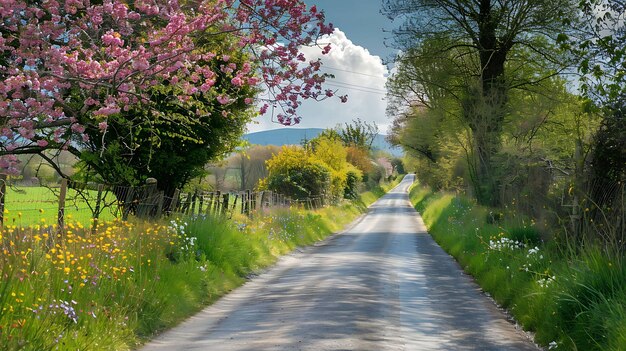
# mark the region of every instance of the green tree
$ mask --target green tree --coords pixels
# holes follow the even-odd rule
[[[399,174],[405,174],[406,172],[404,165],[404,163],[401,158],[396,158],[398,157],[391,159],[391,162],[395,171]]]
[[[263,146],[261,145],[253,145],[240,151],[228,158],[227,163],[230,167],[238,168],[238,175],[240,179],[240,190],[246,190],[256,188],[260,180],[267,177],[268,173],[266,161],[272,158],[272,157],[280,152],[280,147],[272,145]]]
[[[571,191],[572,197],[572,231],[577,239],[585,238],[600,242],[623,251],[626,247],[623,240],[625,228],[626,208],[623,197],[626,178],[626,68],[626,28],[624,24],[626,13],[626,2],[622,0],[583,0],[578,3],[582,18],[579,32],[569,35],[565,32],[559,36],[562,47],[574,53],[579,60],[578,71],[581,76],[580,86],[584,97],[587,110],[600,116],[601,120],[597,128],[592,129],[595,133],[587,159],[581,151]]]
[[[331,171],[331,182],[329,190],[329,194],[333,200],[337,200],[343,198],[347,184],[347,175],[348,171],[347,152],[340,140],[327,138],[328,137],[320,136],[311,141],[312,146],[313,144],[312,156],[316,159],[321,161],[328,166]]]
[[[373,142],[378,134],[378,127],[375,122],[370,123],[363,121],[359,118],[358,118],[349,123],[345,123],[343,128],[339,129],[338,133],[342,141],[345,146],[353,146],[367,150],[371,150]]]
[[[245,99],[252,99],[256,92],[253,88],[232,84],[232,75],[218,68],[231,63],[242,64],[247,58],[241,53],[229,58],[228,62],[215,58],[198,62],[219,73],[215,78],[215,85],[220,87],[220,91],[231,96],[228,102],[220,102],[216,93],[204,93],[199,91],[188,99],[178,99],[179,89],[166,81],[150,88],[150,102],[154,109],[132,108],[112,115],[96,124],[88,114],[79,119],[89,137],[88,141],[77,140],[79,146],[71,149],[82,160],[82,176],[117,185],[139,185],[148,177],[157,179],[159,188],[170,194],[177,188],[182,188],[191,180],[205,173],[204,166],[209,162],[226,155],[239,145],[246,123],[251,120],[253,113]]]
[[[410,105],[420,102],[428,106],[436,103],[436,98],[445,94],[454,98],[460,107],[459,115],[471,131],[470,143],[472,154],[470,169],[476,195],[480,202],[495,205],[497,184],[494,175],[492,158],[501,147],[501,138],[507,112],[510,89],[531,86],[558,73],[563,67],[563,59],[556,56],[553,44],[557,34],[562,32],[563,17],[568,17],[573,10],[572,2],[568,0],[545,1],[529,0],[498,1],[492,0],[471,1],[467,0],[384,0],[384,11],[391,17],[401,16],[407,20],[395,33],[397,46],[406,52],[400,59],[400,64],[409,67],[410,76],[398,76],[406,88],[404,96]],[[530,62],[532,68],[541,68],[529,74],[527,66]],[[430,67],[437,67],[433,72],[419,67]],[[390,83],[398,85],[398,79]]]
[[[607,105],[618,100],[623,100],[626,95],[626,28],[624,24],[626,9],[626,2],[622,0],[583,0],[577,3],[582,14],[581,31],[570,36],[562,33],[559,37],[560,41],[565,48],[574,52],[579,58],[578,70],[582,75],[581,87],[586,96],[600,105]]]
[[[331,185],[331,168],[320,160],[315,158],[303,148],[295,146],[284,146],[280,152],[267,161],[267,166],[269,174],[267,178],[262,181],[260,187],[264,189],[268,189],[288,196],[294,199],[299,200],[315,197],[324,197],[328,195]]]

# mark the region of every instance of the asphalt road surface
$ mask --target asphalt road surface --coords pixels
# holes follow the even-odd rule
[[[459,267],[429,236],[419,215],[409,203],[407,192],[414,176],[409,175],[393,190],[371,206],[369,213],[358,220],[343,232],[323,242],[281,259],[276,266],[245,284],[195,316],[146,345],[143,350],[214,350],[218,351],[303,350],[538,350],[497,308]]]

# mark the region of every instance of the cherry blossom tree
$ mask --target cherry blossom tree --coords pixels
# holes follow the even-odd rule
[[[321,61],[308,61],[300,51],[301,46],[318,45],[324,54],[331,48],[317,44],[319,38],[332,32],[333,26],[324,22],[324,13],[304,4],[302,0],[138,0],[134,1],[110,0],[0,0],[0,172],[16,173],[16,154],[39,153],[48,148],[65,149],[75,137],[87,138],[84,124],[78,123],[87,117],[105,133],[109,116],[135,108],[155,109],[151,115],[158,119],[159,111],[150,105],[149,88],[164,82],[177,87],[174,98],[184,102],[199,92],[223,105],[230,105],[237,99],[215,84],[217,75],[227,75],[232,86],[264,89],[268,97],[258,112],[265,113],[271,105],[282,110],[277,118],[280,123],[290,125],[300,122],[296,112],[303,99],[321,100],[333,96],[336,92],[322,87],[327,75],[320,73]],[[228,33],[229,39],[215,46],[197,45],[198,36],[220,36]],[[230,60],[232,52],[245,53],[249,59],[236,62]],[[218,71],[210,65],[198,64],[218,58],[222,63]],[[260,103],[249,97],[245,103],[252,105]],[[229,109],[224,108],[222,117],[227,118]]]

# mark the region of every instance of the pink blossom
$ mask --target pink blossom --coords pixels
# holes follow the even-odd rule
[[[143,59],[137,59],[139,60],[134,60],[132,64],[133,69],[138,70],[144,70],[148,68],[149,66],[149,64],[147,60]]]
[[[267,104],[265,104],[260,108],[259,113],[262,115],[266,113],[268,108],[269,108],[269,105]]]
[[[85,129],[85,127],[79,124],[76,123],[71,125],[71,129],[73,132],[81,134],[84,133]]]
[[[108,105],[103,107],[93,112],[95,116],[107,116],[121,112],[120,111],[120,107]]]
[[[243,85],[243,81],[240,76],[235,76],[231,81],[232,84],[236,86],[241,87]]]
[[[311,98],[321,100],[328,94],[323,87],[325,77],[317,74],[322,63],[318,61],[305,65],[301,47],[316,46],[316,38],[333,31],[332,25],[324,23],[324,15],[314,6],[307,9],[304,0],[199,0],[196,11],[185,11],[180,0],[139,0],[131,3],[121,0],[107,0],[100,2],[77,0],[35,2],[24,0],[0,0],[0,19],[16,46],[7,46],[8,35],[0,35],[0,55],[8,61],[0,67],[0,115],[6,117],[0,126],[2,135],[8,140],[3,143],[6,150],[14,149],[15,143],[11,141],[15,134],[34,142],[33,138],[43,135],[37,129],[52,121],[59,127],[50,128],[50,137],[38,140],[37,144],[53,141],[66,146],[73,135],[84,135],[85,128],[71,120],[77,112],[67,106],[81,106],[81,112],[93,117],[89,125],[97,124],[100,130],[107,130],[106,122],[98,122],[99,116],[108,116],[141,104],[142,109],[152,109],[147,91],[150,87],[167,81],[179,88],[176,98],[184,103],[200,91],[208,94],[220,82],[216,101],[225,106],[239,99],[233,91],[225,90],[218,77],[238,88],[256,87],[263,82],[267,85],[271,96],[279,97],[259,108],[265,114],[271,103],[287,113],[280,117],[284,123],[295,123],[299,121],[295,114],[303,99]],[[221,30],[228,38],[220,48],[195,47],[195,37],[209,28],[213,31]],[[77,89],[85,101],[67,101],[67,89]],[[263,48],[260,57],[244,57],[249,48]],[[45,123],[32,123],[38,116],[47,116]],[[327,55],[331,46],[325,46],[320,52]],[[246,32],[228,33],[240,28],[247,28]],[[256,99],[246,98],[245,103],[251,105]],[[4,170],[14,166],[7,160]],[[49,38],[64,38],[52,42]]]
[[[218,95],[217,98],[216,98],[219,103],[223,105],[228,104],[230,102],[230,98],[228,96],[222,95]]]
[[[107,46],[121,46],[125,43],[121,40],[118,33],[112,32],[107,32],[109,33],[103,35],[101,39],[102,39],[102,43]]]

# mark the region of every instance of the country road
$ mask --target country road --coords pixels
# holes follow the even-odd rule
[[[440,248],[429,236],[420,217],[409,203],[407,192],[414,176],[407,176],[396,188],[372,205],[368,213],[343,232],[319,244],[283,258],[277,265],[239,288],[174,329],[164,333],[144,347],[143,351],[162,350],[253,351],[262,350],[539,350],[515,328],[467,275],[463,274],[457,263]]]

